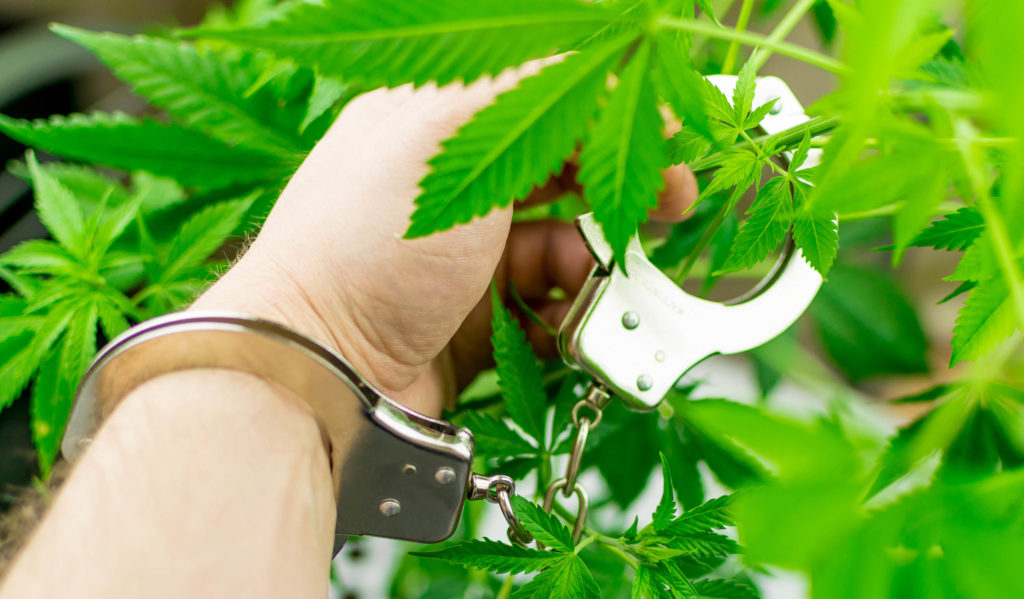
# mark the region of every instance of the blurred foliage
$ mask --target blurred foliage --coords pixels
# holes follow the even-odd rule
[[[520,212],[516,218],[571,218],[591,208],[619,255],[639,224],[655,265],[707,295],[727,278],[765,272],[788,234],[827,280],[804,322],[750,355],[760,390],[754,398],[700,399],[701,381],[675,389],[655,414],[636,414],[614,404],[591,435],[584,461],[608,486],[581,541],[572,542],[559,509],[550,517],[524,497],[516,500],[527,526],[550,550],[540,551],[476,537],[481,511],[471,507],[457,536],[435,549],[402,558],[389,593],[397,597],[758,597],[756,582],[771,565],[807,575],[813,597],[1024,597],[1015,559],[1021,554],[1024,492],[1024,390],[1019,331],[1024,318],[1024,202],[1024,77],[1017,26],[1024,21],[1024,4],[986,0],[739,0],[735,27],[723,24],[735,2],[702,0],[445,0],[427,4],[396,0],[242,1],[230,9],[217,8],[198,29],[130,37],[57,26],[55,32],[91,50],[161,114],[156,118],[100,113],[26,122],[0,115],[0,131],[25,144],[84,164],[39,161],[32,152],[8,168],[34,185],[37,213],[53,239],[27,242],[0,256],[0,277],[11,290],[0,296],[0,408],[28,395],[42,477],[52,468],[76,383],[101,344],[137,322],[184,306],[226,265],[221,247],[234,236],[254,233],[287,179],[353,96],[372,87],[474,79],[552,52],[577,51],[525,80],[475,117],[432,159],[408,236],[426,235],[456,225],[523,196],[577,154],[584,194]],[[493,340],[497,367],[475,382],[451,417],[476,433],[478,469],[547,484],[570,445],[570,407],[584,395],[585,376],[536,360],[517,322],[496,302]],[[806,62],[839,84],[811,109],[815,119],[777,135],[761,136],[757,126],[773,107],[752,103],[757,73],[773,53]],[[924,333],[917,307],[896,268],[911,247],[958,256],[945,301],[964,301],[950,339],[953,371],[937,368],[931,357],[944,352]],[[920,417],[891,435],[871,422],[857,386],[896,374],[944,382],[899,401],[920,406]],[[643,227],[667,164],[693,165],[703,189],[689,219],[660,233]],[[805,386],[822,399],[815,414],[786,414],[784,382]],[[787,34],[807,18],[838,57],[786,43]],[[659,473],[663,499],[641,528],[634,503]],[[740,74],[729,99],[702,76],[726,71]],[[682,125],[664,140],[662,106]],[[749,19],[773,25],[767,36],[745,31]],[[823,351],[823,363],[801,342],[809,336]],[[814,148],[825,148],[820,166],[805,160]],[[792,157],[784,166],[769,159],[784,151]]]

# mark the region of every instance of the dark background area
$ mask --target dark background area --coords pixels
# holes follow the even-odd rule
[[[133,32],[157,25],[195,24],[212,1],[201,0],[0,0],[0,113],[17,118],[45,118],[51,115],[106,110],[139,111],[144,107],[136,97],[119,85],[100,63],[83,49],[49,32],[46,25],[51,22],[62,22],[95,29]],[[37,471],[29,426],[29,401],[23,396],[0,412],[0,511],[6,510],[17,496],[19,487],[29,484]],[[28,184],[4,170],[0,175],[0,253],[27,239],[43,237],[47,234],[32,211],[32,198]],[[24,155],[25,147],[0,134],[0,167]],[[0,294],[9,290],[0,282]]]

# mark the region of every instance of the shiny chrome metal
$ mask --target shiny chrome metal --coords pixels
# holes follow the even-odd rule
[[[577,429],[572,449],[569,457],[569,461],[566,468],[565,478],[567,482],[563,491],[566,496],[570,495],[572,489],[575,485],[580,469],[581,460],[587,441],[591,424],[589,419],[584,418]]]
[[[626,250],[623,269],[612,264],[613,253],[592,213],[577,218],[577,225],[597,263],[562,324],[557,338],[561,355],[568,365],[585,371],[636,410],[654,409],[683,373],[710,355],[740,353],[762,344],[784,331],[805,311],[823,281],[792,243],[787,244],[773,271],[748,294],[725,303],[711,302],[690,295],[650,263],[635,236]],[[759,78],[755,92],[755,106],[777,97],[778,112],[765,116],[761,127],[770,135],[809,120],[798,100],[784,82],[774,77]],[[737,79],[732,76],[714,76],[708,79],[730,98]],[[811,149],[805,167],[815,166],[820,158],[821,150]],[[626,327],[625,314],[636,314],[636,328]],[[782,156],[791,160],[791,151]]]
[[[578,502],[576,516],[574,521],[572,534],[574,542],[578,542],[583,532],[589,507],[589,496],[583,487],[578,482],[571,486],[569,486],[567,479],[563,478],[555,481],[550,485],[546,493],[543,504],[543,509],[549,513],[552,511],[556,492],[567,488],[572,491],[565,496],[576,493]]]
[[[488,477],[474,473],[470,476],[467,500],[485,500],[498,505],[508,525],[507,536],[511,542],[524,546],[532,542],[532,536],[515,514],[510,498],[515,494],[515,483],[511,478],[505,475],[496,475]]]
[[[379,510],[382,515],[386,517],[390,517],[398,515],[401,510],[401,504],[397,501],[393,499],[384,499],[379,505]]]
[[[446,485],[456,481],[456,473],[452,468],[445,466],[439,468],[435,471],[434,478],[439,484]]]
[[[115,339],[102,350],[81,381],[62,446],[63,454],[70,460],[77,458],[114,407],[137,386],[162,374],[189,369],[223,368],[249,373],[280,384],[310,404],[330,442],[331,471],[338,503],[335,551],[339,550],[349,534],[381,536],[423,542],[437,542],[450,536],[460,516],[474,450],[473,438],[469,431],[420,415],[388,399],[361,377],[341,356],[299,333],[277,324],[240,314],[196,311],[174,314],[142,323]],[[430,472],[449,467],[456,476],[452,483],[440,484],[433,479],[411,476],[417,466]],[[396,502],[402,509],[386,518],[381,511],[382,497]]]

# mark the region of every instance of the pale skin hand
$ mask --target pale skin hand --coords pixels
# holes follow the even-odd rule
[[[571,225],[549,223],[511,224],[512,208],[498,209],[471,223],[425,239],[401,240],[428,160],[471,115],[517,81],[518,73],[467,87],[379,90],[353,101],[295,175],[247,255],[196,303],[196,307],[239,310],[288,324],[334,347],[386,394],[426,414],[438,415],[443,399],[488,362],[489,308],[486,292],[490,280],[511,281],[544,318],[555,325],[569,305],[545,299],[552,286],[576,292],[590,267],[591,259]],[[327,461],[315,419],[300,399],[252,376],[224,371],[192,371],[159,377],[133,392],[111,416],[0,589],[0,597],[55,597],[73,589],[77,597],[325,596],[335,507]],[[697,193],[691,173],[675,168],[666,173],[667,186],[656,217],[674,220]],[[539,190],[528,201],[545,201],[571,185],[571,170]],[[542,353],[551,353],[554,344],[539,326],[527,324],[528,335]]]

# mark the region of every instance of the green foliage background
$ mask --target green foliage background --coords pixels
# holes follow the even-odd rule
[[[134,323],[184,306],[225,266],[221,248],[233,236],[254,232],[287,179],[351,97],[375,87],[474,80],[531,59],[571,51],[483,109],[432,159],[407,237],[427,236],[504,206],[549,178],[578,149],[583,196],[524,212],[519,218],[570,218],[584,208],[593,210],[618,256],[654,204],[666,165],[687,162],[702,178],[702,193],[689,218],[664,237],[644,235],[653,261],[680,281],[697,279],[708,293],[725,273],[760,269],[790,232],[810,263],[828,277],[807,322],[834,368],[827,369],[790,333],[750,354],[765,398],[783,376],[819,390],[825,415],[793,417],[768,400],[753,406],[724,399],[691,399],[694,387],[678,388],[653,415],[610,408],[584,459],[609,485],[597,508],[622,526],[592,528],[575,544],[561,520],[520,497],[515,506],[546,551],[473,538],[477,514],[442,548],[405,557],[391,589],[397,597],[456,596],[472,592],[503,597],[758,597],[750,575],[772,565],[805,573],[813,597],[1024,597],[1017,560],[1024,552],[1024,398],[1019,331],[1024,320],[1024,117],[1017,106],[1024,93],[1024,64],[1017,59],[1024,4],[991,0],[741,0],[735,27],[718,21],[729,1],[693,0],[327,0],[320,2],[248,0],[232,10],[215,10],[198,29],[126,37],[54,25],[54,32],[89,49],[167,118],[96,113],[25,122],[0,115],[0,131],[25,144],[72,161],[40,163],[32,152],[8,168],[34,185],[37,212],[53,239],[27,242],[0,256],[0,277],[11,289],[0,297],[0,409],[28,391],[42,478],[52,467],[77,381],[101,344]],[[580,375],[535,359],[515,319],[496,301],[494,323],[495,370],[469,389],[452,418],[475,431],[480,468],[549,483],[555,459],[569,451],[569,410],[583,389]],[[887,250],[895,267],[911,246],[958,254],[948,299],[964,299],[951,336],[951,372],[929,369],[929,346],[915,311],[892,279],[866,258],[865,248]],[[772,53],[807,63],[838,83],[814,108],[811,122],[775,136],[758,135],[757,126],[773,105],[753,106],[755,77]],[[864,399],[855,385],[879,375],[930,373],[940,383],[900,402],[921,405],[921,417],[889,438],[864,422]],[[663,498],[645,525],[626,511],[659,468]],[[836,57],[788,43],[786,37],[803,18],[811,18]],[[717,72],[739,72],[737,91],[729,100],[702,78]],[[776,21],[767,36],[746,31],[751,17]],[[706,472],[735,494],[710,499]],[[666,140],[663,105],[683,126]],[[802,168],[812,146],[825,149],[821,166]],[[796,153],[786,169],[768,159],[785,149]],[[736,208],[747,189],[759,190],[743,215]],[[437,557],[461,567],[438,567]]]

